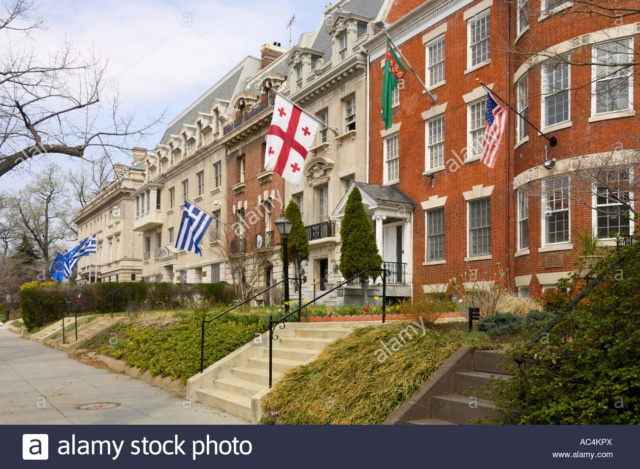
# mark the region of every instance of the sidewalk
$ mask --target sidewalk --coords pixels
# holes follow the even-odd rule
[[[249,424],[244,420],[198,403],[192,403],[181,397],[128,377],[82,364],[70,358],[63,352],[23,339],[11,332],[0,327],[0,424],[204,424]]]

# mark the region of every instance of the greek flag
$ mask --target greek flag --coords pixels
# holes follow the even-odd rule
[[[175,246],[176,248],[196,253],[202,255],[202,253],[198,245],[212,221],[213,218],[197,207],[185,200],[185,204],[180,227]]]
[[[95,234],[92,238],[87,237],[83,240],[79,244],[69,251],[65,251],[65,273],[67,277],[69,277],[79,261],[80,258],[97,252],[97,240]]]

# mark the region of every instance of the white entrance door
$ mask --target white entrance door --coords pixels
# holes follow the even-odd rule
[[[385,268],[389,270],[387,277],[387,281],[391,283],[401,283],[403,255],[403,229],[402,224],[398,223],[397,224],[385,225],[383,232],[383,238],[384,248],[383,259],[385,263]]]

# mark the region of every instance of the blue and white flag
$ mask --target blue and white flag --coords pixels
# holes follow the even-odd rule
[[[88,237],[81,241],[80,244],[65,253],[65,272],[67,277],[70,276],[79,261],[79,259],[92,253],[97,253],[97,240],[95,234],[92,238]]]
[[[196,253],[202,255],[202,253],[198,245],[212,221],[212,217],[202,210],[185,200],[185,204],[181,223],[175,246],[176,248]]]

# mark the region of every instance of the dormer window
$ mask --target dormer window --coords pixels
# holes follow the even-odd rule
[[[183,157],[186,157],[189,153],[190,150],[187,136],[186,132],[184,133],[183,134]]]
[[[347,56],[347,35],[346,33],[344,34],[338,38],[338,49],[340,60],[341,61],[345,60]]]
[[[238,105],[238,109],[242,114],[244,111],[244,109],[246,105],[245,101],[242,97],[239,102]]]

